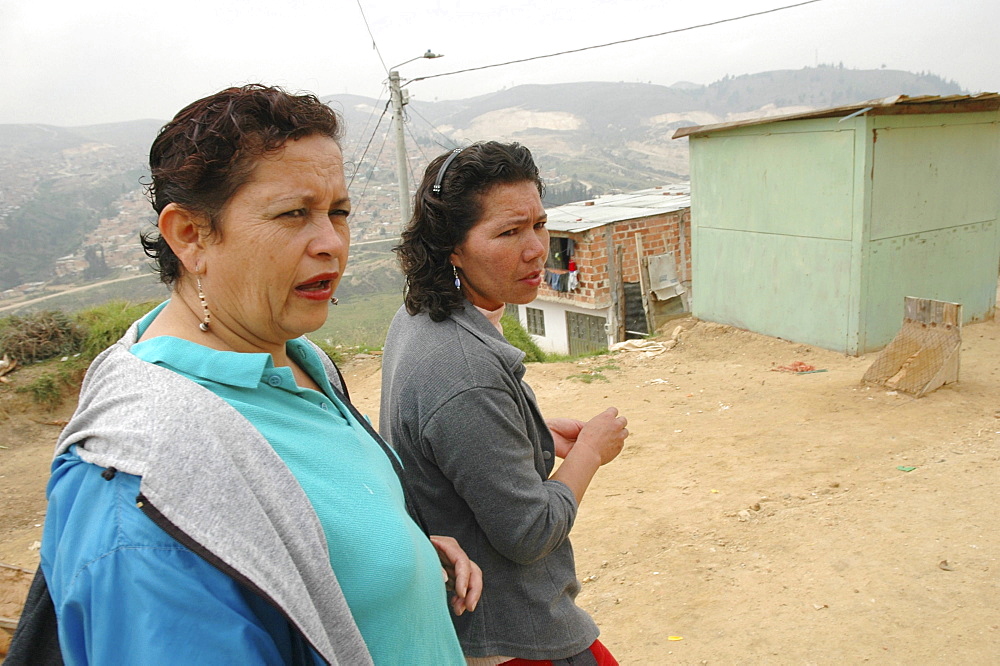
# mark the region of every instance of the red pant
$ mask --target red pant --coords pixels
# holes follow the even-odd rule
[[[572,665],[585,666],[619,666],[618,662],[606,647],[597,639],[586,652],[563,659],[553,660],[530,660],[517,658],[504,662],[499,666],[568,666]]]

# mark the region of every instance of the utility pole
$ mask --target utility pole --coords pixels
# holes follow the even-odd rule
[[[411,59],[393,67],[389,72],[390,99],[393,106],[393,115],[395,126],[396,141],[397,171],[402,229],[408,224],[410,216],[410,199],[404,125],[403,118],[403,106],[408,103],[408,93],[402,89],[401,79],[398,71],[399,67],[419,59],[432,59],[442,57],[443,54],[435,54],[429,49],[422,55]]]
[[[397,172],[402,229],[408,224],[410,216],[409,185],[408,181],[407,162],[402,106],[408,101],[408,93],[404,98],[404,92],[401,88],[399,73],[396,69],[389,71],[389,82],[391,102],[393,106],[396,141],[397,165]]]

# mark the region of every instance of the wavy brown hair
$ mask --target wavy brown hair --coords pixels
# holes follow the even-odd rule
[[[426,311],[434,322],[442,321],[452,312],[462,307],[465,301],[461,291],[455,288],[450,255],[464,241],[469,231],[483,216],[482,202],[485,195],[498,185],[532,182],[542,196],[544,187],[530,151],[519,143],[477,142],[457,152],[445,171],[439,194],[433,191],[441,168],[453,151],[440,155],[429,163],[415,195],[413,215],[402,235],[400,244],[394,248],[406,280],[405,305],[411,316]]]
[[[150,149],[151,182],[146,187],[147,197],[158,215],[168,204],[174,203],[207,219],[209,234],[217,234],[221,211],[234,193],[247,181],[259,159],[264,155],[278,150],[289,141],[315,135],[325,136],[339,142],[342,131],[342,123],[337,113],[312,94],[291,94],[278,87],[252,84],[226,89],[188,105],[160,130]],[[156,230],[141,235],[144,252],[153,259],[162,282],[171,286],[181,275],[182,267],[177,257]]]

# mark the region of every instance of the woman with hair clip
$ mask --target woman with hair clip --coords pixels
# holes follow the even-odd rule
[[[569,534],[581,500],[598,468],[618,456],[628,435],[626,419],[612,406],[586,422],[568,418],[543,419],[524,374],[523,353],[505,341],[499,322],[506,303],[527,304],[536,297],[549,247],[540,176],[529,151],[516,143],[483,142],[442,155],[431,162],[416,193],[415,212],[396,249],[406,280],[405,304],[395,316],[387,336],[383,358],[380,430],[402,457],[405,478],[431,531],[457,538],[483,570],[483,596],[476,612],[453,618],[468,664],[475,666],[546,664],[617,664],[612,654],[599,642],[597,625],[574,601],[579,589]],[[555,456],[564,460],[554,473]]]
[[[150,200],[159,218],[143,241],[172,297],[131,326],[123,338],[93,361],[83,385],[78,409],[60,437],[50,478],[39,573],[7,663],[136,664],[464,664],[463,654],[450,621],[446,587],[453,590],[452,608],[457,614],[475,608],[481,585],[479,571],[451,537],[427,537],[410,515],[397,458],[351,404],[336,366],[303,335],[322,327],[348,259],[350,202],[345,181],[338,115],[312,95],[292,95],[278,88],[251,85],[222,91],[190,104],[160,131],[150,151]]]

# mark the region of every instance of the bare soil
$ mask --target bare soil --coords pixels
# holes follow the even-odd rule
[[[1000,324],[991,321],[964,328],[960,380],[918,399],[859,382],[876,355],[853,357],[688,318],[676,347],[655,357],[630,351],[573,362],[530,365],[527,376],[546,415],[589,418],[611,404],[628,416],[631,435],[620,457],[601,470],[585,497],[573,533],[579,576],[585,583],[579,601],[601,625],[602,638],[623,664],[830,664],[871,662],[882,664],[1000,664],[1000,434]],[[51,413],[35,411],[6,385],[0,388],[0,562],[31,569],[37,566],[48,464],[60,423],[73,410],[70,403]],[[380,368],[378,356],[348,362],[344,371],[358,407],[377,421]],[[8,574],[0,578],[0,616],[16,615],[19,589]],[[773,371],[798,360],[825,372],[794,374]]]

